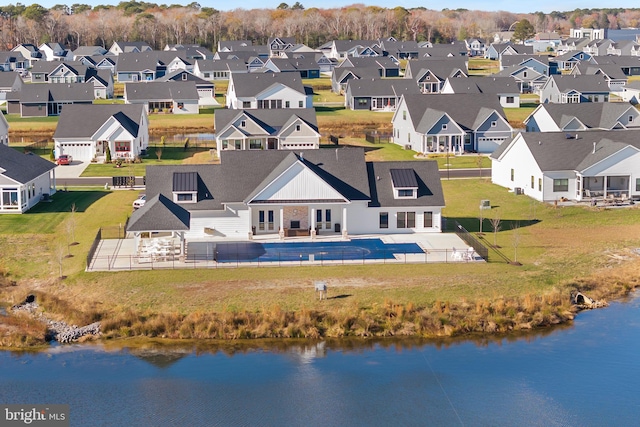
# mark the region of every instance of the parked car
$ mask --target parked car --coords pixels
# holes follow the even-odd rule
[[[146,201],[146,196],[145,194],[141,194],[133,203],[133,208],[136,209],[140,208],[144,206]]]
[[[63,154],[61,154],[58,158],[56,162],[57,165],[70,165],[72,162],[73,161],[72,156]]]

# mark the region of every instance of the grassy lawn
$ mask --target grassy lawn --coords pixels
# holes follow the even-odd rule
[[[468,67],[470,75],[486,75],[495,73],[499,72],[499,62],[494,60],[479,58],[474,57],[469,59]]]
[[[142,158],[142,163],[127,163],[118,168],[115,164],[90,164],[81,175],[84,177],[100,177],[123,176],[142,176],[146,175],[146,167],[154,165],[170,165],[190,163],[209,163],[213,160],[210,153],[209,148],[190,148],[185,151],[183,147],[167,146],[161,149],[160,158],[158,159],[157,151],[159,147],[150,146],[147,156]],[[194,157],[199,160],[194,162]]]
[[[396,161],[419,160],[436,160],[441,170],[446,169],[448,161],[450,169],[473,168],[478,168],[478,160],[480,159],[482,168],[491,167],[490,159],[486,156],[469,155],[457,156],[451,155],[447,158],[446,154],[433,154],[426,157],[415,158],[416,151],[406,150],[401,146],[393,143],[370,143],[363,138],[347,137],[340,139],[339,144],[341,145],[365,147],[365,157],[367,161]]]
[[[502,229],[496,235],[498,244],[506,255],[523,263],[521,268],[498,262],[483,264],[387,265],[201,270],[141,271],[110,273],[84,273],[84,259],[98,227],[117,227],[125,222],[138,192],[125,190],[108,193],[97,190],[56,193],[52,202],[24,216],[0,216],[0,266],[15,279],[25,279],[24,283],[1,298],[23,298],[25,292],[34,288],[60,295],[72,295],[78,308],[98,303],[104,310],[147,310],[171,312],[262,310],[276,306],[285,309],[336,309],[351,307],[375,307],[390,300],[398,303],[431,304],[436,300],[460,301],[547,292],[563,284],[616,265],[616,256],[640,245],[640,209],[596,209],[581,207],[555,208],[509,192],[484,180],[454,180],[443,182],[447,207],[444,215],[460,222],[473,232],[479,231],[480,199],[491,200],[492,210],[483,211],[485,240],[494,243],[488,218],[500,217]],[[311,288],[312,280],[328,280],[333,295],[348,295],[343,299],[332,299],[321,304],[315,300]],[[71,204],[75,202],[79,210],[74,214],[76,246],[67,247]],[[64,281],[57,281],[58,269],[55,254],[62,247],[74,256],[63,260]]]
[[[313,99],[314,104],[319,103],[325,103],[329,102],[338,103],[344,103],[345,100],[344,95],[334,93],[329,89],[324,90],[314,90],[314,94]]]
[[[512,127],[517,128],[524,128],[525,126],[523,122],[538,106],[538,104],[530,103],[521,103],[520,108],[504,108],[504,112],[508,120]]]

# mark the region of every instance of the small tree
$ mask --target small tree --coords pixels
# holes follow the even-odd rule
[[[189,137],[185,138],[184,145],[184,150],[186,151],[189,147],[189,138],[187,138]]]
[[[482,170],[483,156],[479,154],[478,155],[476,159],[476,164],[478,168],[479,172],[479,177],[482,178]]]
[[[158,161],[161,161],[161,156],[162,158],[163,151],[162,147],[157,147],[155,151],[155,153],[157,157]]]
[[[161,141],[160,139],[161,145],[164,149],[166,143],[165,140],[165,136],[163,136],[165,135],[161,136]]]
[[[105,150],[105,163],[111,163],[112,161],[111,152],[109,147],[107,146]]]
[[[514,250],[514,264],[518,264],[517,257],[517,251],[521,241],[521,237],[519,229],[519,222],[515,222],[512,226],[512,243]]]
[[[70,233],[71,241],[70,245],[77,245],[78,243],[75,238],[75,232],[76,222],[75,213],[77,212],[77,208],[75,203],[72,203],[71,208],[71,214],[69,219],[68,220],[68,229]]]
[[[497,241],[497,232],[500,231],[501,225],[501,221],[499,211],[495,210],[495,216],[492,218],[490,220],[494,235],[494,247],[498,248]]]
[[[64,245],[60,244],[59,244],[56,249],[54,254],[56,263],[58,264],[59,268],[59,278],[64,280],[65,276],[63,274],[63,267],[65,256],[65,252]]]

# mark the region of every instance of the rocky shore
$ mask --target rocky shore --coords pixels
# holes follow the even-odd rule
[[[23,303],[13,306],[11,310],[17,312],[24,312],[28,313],[38,320],[46,324],[47,328],[47,341],[56,341],[60,343],[70,343],[76,341],[85,336],[97,336],[101,335],[100,328],[100,322],[96,322],[85,326],[80,327],[76,325],[70,325],[63,321],[59,321],[53,320],[45,316],[42,312],[38,310],[39,306],[30,295]]]

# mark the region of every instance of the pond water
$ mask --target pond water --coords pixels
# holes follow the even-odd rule
[[[98,345],[56,346],[41,354],[0,352],[0,403],[70,404],[71,425],[156,425],[195,426],[266,425],[283,426],[406,425],[487,426],[491,425],[566,426],[638,425],[639,404],[640,297],[603,309],[579,314],[574,325],[517,337],[431,342],[409,340],[304,342],[236,344],[223,350],[200,343],[180,348],[151,344],[126,348]]]

